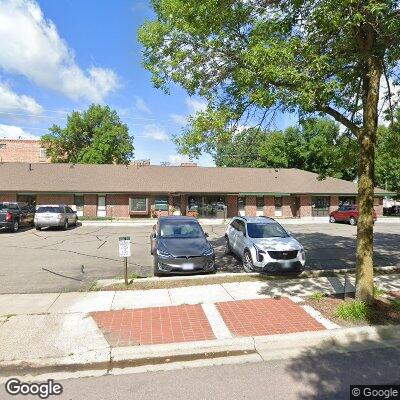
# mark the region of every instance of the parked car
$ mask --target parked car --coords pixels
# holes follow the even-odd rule
[[[195,218],[183,216],[167,216],[159,218],[157,224],[153,226],[153,230],[150,237],[151,247],[151,253],[154,259],[154,275],[159,276],[169,274],[185,274],[199,272],[215,272],[215,254],[212,245],[208,242],[207,237],[199,223]]]
[[[76,213],[70,207],[66,205],[39,205],[36,210],[34,221],[34,224],[37,230],[39,230],[45,227],[58,227],[62,228],[66,230],[69,226],[73,225],[77,225],[78,218]]]
[[[383,211],[384,215],[393,216],[399,216],[400,214],[400,205],[393,205],[393,206],[385,208],[384,209]]]
[[[33,226],[34,216],[35,211],[34,207],[28,204],[13,202],[0,202],[0,228],[6,228],[12,232],[17,232],[20,226]]]
[[[274,272],[283,271],[294,272],[301,271],[305,264],[305,252],[303,246],[294,238],[277,222],[274,219],[265,217],[234,217],[228,225],[225,234],[225,254],[234,253],[242,260],[244,270],[247,272]]]
[[[357,223],[359,215],[358,207],[355,205],[342,205],[336,210],[330,213],[329,220],[331,223],[340,222],[346,222],[350,224],[351,225],[357,225]],[[377,219],[377,218],[375,210],[373,210],[373,217],[374,223]]]

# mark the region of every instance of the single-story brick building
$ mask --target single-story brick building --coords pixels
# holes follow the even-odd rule
[[[72,206],[80,216],[124,218],[147,217],[170,214],[192,215],[202,217],[230,217],[238,214],[252,216],[261,215],[274,217],[303,218],[327,215],[341,204],[357,202],[357,184],[334,178],[319,180],[317,174],[297,169],[276,169],[199,167],[193,166],[182,167],[164,166],[56,164],[0,163],[0,201],[17,201],[35,203],[36,205],[60,203]],[[374,206],[378,215],[382,215],[383,207],[383,197],[391,194],[383,189],[375,188]]]

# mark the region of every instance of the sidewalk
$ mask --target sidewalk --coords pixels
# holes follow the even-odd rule
[[[299,281],[259,282],[248,282],[154,290],[4,295],[0,295],[0,381],[11,375],[90,370],[92,374],[103,374],[111,370],[132,367],[152,368],[151,365],[224,357],[232,358],[241,357],[248,361],[255,361],[280,356],[287,351],[291,354],[311,344],[331,343],[333,347],[351,337],[360,341],[385,337],[400,340],[400,333],[398,329],[367,327],[344,330],[323,317],[310,306],[302,304],[302,297],[320,291],[331,293],[343,293],[343,282],[341,278],[310,278]],[[376,285],[385,290],[400,291],[400,275],[376,276]],[[348,332],[344,337],[342,331]]]

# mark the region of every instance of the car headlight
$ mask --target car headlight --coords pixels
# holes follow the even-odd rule
[[[163,257],[172,257],[172,255],[166,251],[158,249],[157,250],[157,255]]]
[[[202,254],[204,256],[209,256],[213,255],[214,251],[212,247],[208,248],[210,249],[205,250]]]
[[[264,261],[263,260],[263,255],[267,253],[254,244],[253,245],[253,246],[256,252],[256,258],[258,262]]]

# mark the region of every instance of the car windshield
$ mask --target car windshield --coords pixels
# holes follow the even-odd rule
[[[51,206],[48,206],[44,207],[39,207],[36,212],[37,213],[63,213],[63,209],[61,207]]]
[[[172,222],[167,221],[162,223],[160,227],[160,237],[165,238],[199,238],[204,236],[203,232],[200,226],[197,222],[193,221],[181,222]]]
[[[249,237],[254,238],[264,238],[277,237],[284,238],[289,236],[283,227],[277,223],[248,223],[247,228]]]

